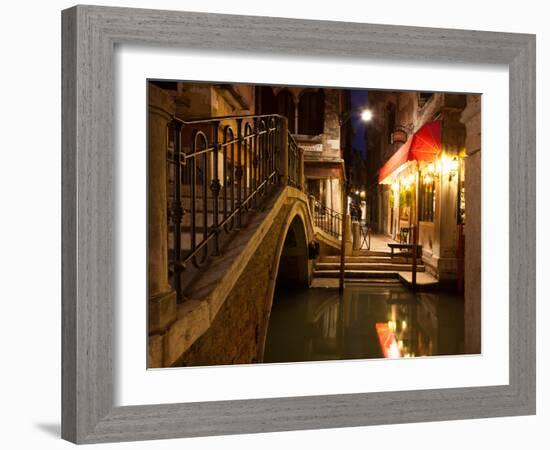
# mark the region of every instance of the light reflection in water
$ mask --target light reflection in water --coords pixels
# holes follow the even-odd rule
[[[464,305],[462,296],[445,293],[419,293],[415,295],[402,286],[397,284],[357,285],[346,288],[342,297],[333,289],[278,289],[275,294],[264,355],[264,362],[288,362],[391,357],[406,357],[462,354],[463,350]]]

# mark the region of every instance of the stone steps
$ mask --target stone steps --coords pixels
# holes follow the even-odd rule
[[[389,279],[387,278],[398,279],[399,277],[399,271],[373,270],[346,270],[344,275],[345,279],[353,278],[356,279]],[[314,270],[314,278],[339,278],[340,274],[340,270]]]
[[[417,273],[417,277],[416,281],[417,285],[417,288],[425,288],[434,287],[438,285],[439,283],[438,279],[426,272],[424,273]],[[408,287],[412,287],[412,272],[400,272],[398,275],[400,281]]]
[[[369,283],[373,283],[394,282],[399,281],[404,282],[407,278],[406,273],[410,278],[412,271],[412,258],[396,255],[392,258],[390,252],[362,252],[362,254],[355,256],[347,256],[345,259],[345,267],[344,278],[353,282],[360,282],[364,280]],[[313,275],[315,279],[336,279],[340,277],[340,256],[324,256],[320,258],[315,267]],[[419,275],[427,272],[420,258],[417,262],[417,272]]]
[[[380,278],[375,277],[366,279],[356,278],[346,278],[346,285],[356,285],[354,286],[362,285],[371,287],[374,286],[385,286],[389,287],[398,285],[399,287],[401,284],[398,278],[392,277]],[[329,278],[315,277],[312,281],[311,287],[316,288],[339,288],[339,278]]]
[[[402,256],[395,256],[392,258],[387,255],[382,256],[354,256],[346,257],[346,264],[378,263],[395,263],[399,264],[406,263],[411,264],[413,259]],[[340,264],[340,255],[336,256],[322,256],[318,263]]]
[[[392,271],[398,272],[402,271],[404,272],[413,270],[411,264],[403,263],[394,263],[387,261],[389,262],[346,262],[344,266],[345,271]],[[340,263],[324,262],[320,262],[316,264],[315,271],[330,270],[340,270]],[[417,265],[417,271],[422,272],[425,270],[424,265]]]

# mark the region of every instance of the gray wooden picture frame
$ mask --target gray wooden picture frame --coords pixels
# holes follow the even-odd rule
[[[87,443],[279,431],[535,414],[535,35],[350,23],[88,6],[76,6],[62,12],[62,336],[62,438],[78,443]],[[373,58],[482,64],[505,64],[509,69],[510,102],[509,269],[509,385],[496,386],[244,400],[114,407],[113,399],[113,329],[115,269],[113,258],[114,174],[113,54],[116,44],[130,44],[276,54],[306,54],[332,58]]]

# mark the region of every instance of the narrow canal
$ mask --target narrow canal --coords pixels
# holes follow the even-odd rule
[[[407,357],[441,355],[454,355],[463,353],[464,304],[462,296],[442,292],[414,294],[400,284],[393,283],[360,284],[347,287],[341,296],[336,289],[310,288],[277,288],[274,298],[263,361],[267,363],[394,357]]]

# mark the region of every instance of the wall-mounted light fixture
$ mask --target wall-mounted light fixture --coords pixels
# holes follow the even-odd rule
[[[454,177],[458,175],[459,167],[459,160],[458,156],[453,156],[453,157],[443,154],[438,161],[435,167],[435,176],[444,175],[448,175],[448,181],[450,182]]]
[[[449,175],[449,181],[453,181],[452,180],[456,175],[457,177],[459,166],[459,161],[457,155],[450,160]]]

